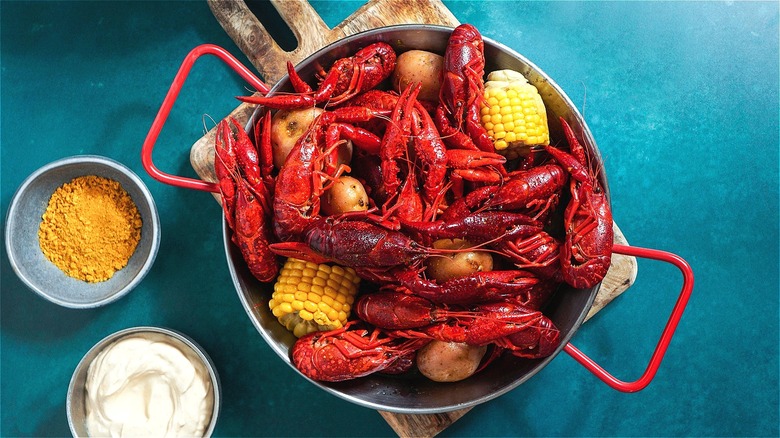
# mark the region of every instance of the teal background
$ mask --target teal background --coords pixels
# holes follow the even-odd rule
[[[645,391],[627,395],[610,389],[563,353],[531,380],[505,395],[479,406],[441,434],[453,436],[779,436],[778,369],[778,2],[445,2],[457,18],[525,55],[553,78],[582,110],[604,157],[615,218],[631,244],[667,250],[687,258],[697,275],[693,296],[656,378]],[[137,325],[160,325],[185,332],[206,348],[216,364],[223,384],[223,409],[215,432],[217,436],[393,436],[393,431],[376,412],[348,403],[315,388],[282,363],[260,337],[245,315],[228,274],[221,235],[221,211],[210,195],[159,184],[145,173],[140,163],[140,147],[183,56],[198,43],[216,43],[245,60],[203,2],[1,2],[1,102],[2,219],[15,190],[30,173],[49,162],[75,154],[99,154],[122,161],[143,178],[156,200],[162,223],[162,243],[154,268],[135,291],[119,301],[95,310],[66,310],[40,298],[16,278],[2,250],[0,432],[3,436],[68,436],[64,397],[74,367],[91,346],[111,332]],[[572,342],[621,379],[633,380],[642,373],[678,293],[682,278],[674,267],[640,259],[637,284],[580,329]],[[238,104],[232,96],[246,93],[246,84],[211,57],[196,64],[156,146],[154,160],[163,171],[196,177],[189,163],[189,147],[209,127]],[[361,2],[318,2],[311,2],[331,28],[357,9]],[[280,22],[272,29],[294,47]],[[264,17],[274,15],[268,5],[257,5]]]

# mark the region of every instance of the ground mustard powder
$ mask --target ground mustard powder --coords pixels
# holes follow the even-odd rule
[[[69,276],[88,282],[101,282],[109,279],[119,270],[126,266],[140,239],[142,221],[137,208],[131,198],[118,182],[107,178],[90,175],[76,178],[58,188],[54,193],[43,216],[38,235],[40,247],[47,258]]]

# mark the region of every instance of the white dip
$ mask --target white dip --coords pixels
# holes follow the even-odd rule
[[[91,437],[110,436],[117,437],[140,436],[170,437],[177,436],[203,436],[212,414],[213,395],[209,373],[194,352],[182,349],[162,335],[148,334],[136,334],[123,338],[104,349],[90,365],[86,383],[87,430]]]

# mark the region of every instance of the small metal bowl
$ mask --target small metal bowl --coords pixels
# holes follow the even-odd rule
[[[160,241],[160,223],[155,203],[148,189],[139,177],[123,164],[107,158],[93,155],[81,155],[56,161],[42,167],[29,176],[17,190],[9,206],[6,223],[6,248],[11,266],[22,281],[30,288],[41,296],[59,305],[72,308],[92,308],[110,303],[125,295],[143,279],[150,269],[156,257]],[[39,245],[38,232],[42,218],[51,197],[57,188],[78,176],[96,175],[117,181],[130,196],[137,207],[142,220],[141,239],[127,266],[115,273],[111,279],[97,283],[90,283],[68,276],[45,257]]]
[[[89,437],[87,429],[86,394],[86,381],[90,364],[106,347],[128,336],[142,334],[152,338],[169,342],[175,345],[193,361],[199,361],[208,372],[211,383],[213,400],[211,416],[203,437],[210,437],[214,430],[218,417],[221,401],[221,388],[219,378],[215,366],[203,348],[187,336],[171,329],[147,326],[141,326],[121,330],[106,337],[93,346],[80,361],[73,374],[68,387],[66,402],[66,408],[69,427],[74,437]]]

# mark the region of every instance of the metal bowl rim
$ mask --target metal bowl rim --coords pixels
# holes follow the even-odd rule
[[[19,279],[29,288],[37,294],[51,302],[64,307],[76,309],[89,309],[106,305],[123,297],[135,288],[149,272],[156,258],[159,249],[161,238],[160,219],[154,198],[148,188],[136,173],[124,164],[110,158],[97,155],[88,154],[67,157],[49,163],[39,168],[29,175],[16,190],[11,200],[6,216],[6,226],[5,233],[6,247],[9,263]],[[35,181],[43,175],[55,169],[75,164],[97,164],[116,170],[128,177],[137,187],[143,195],[143,200],[148,206],[151,212],[152,230],[151,244],[149,255],[135,277],[124,286],[109,296],[97,301],[82,303],[74,303],[53,297],[27,278],[20,269],[12,243],[14,239],[11,232],[12,225],[18,212],[18,204],[21,198]]]
[[[75,368],[68,385],[66,400],[66,408],[68,423],[71,433],[74,437],[78,437],[72,411],[73,395],[76,390],[76,382],[80,373],[86,373],[95,355],[108,346],[127,336],[142,333],[150,332],[164,335],[180,341],[192,350],[205,366],[209,375],[212,386],[213,402],[212,412],[209,424],[203,437],[210,437],[213,433],[218,417],[221,406],[221,384],[216,366],[204,348],[189,336],[177,330],[163,327],[149,326],[137,326],[123,329],[106,336],[92,346],[82,357]]]

